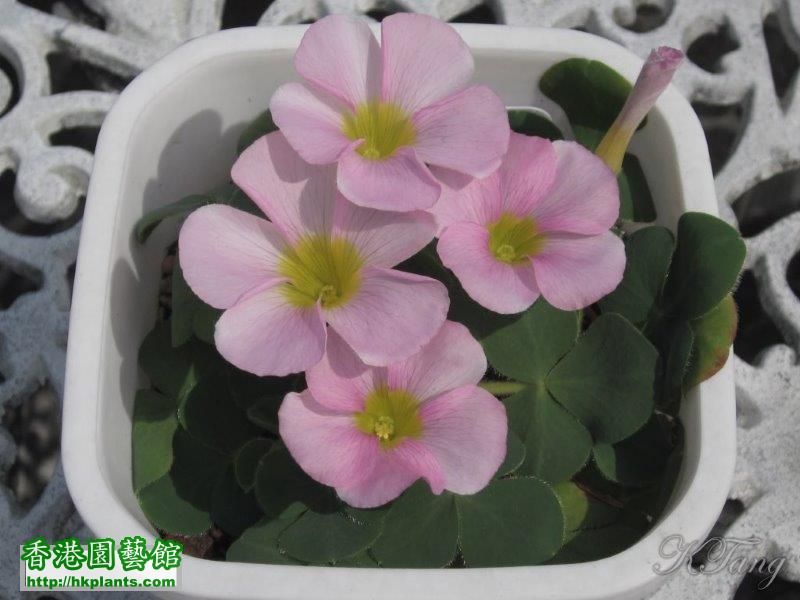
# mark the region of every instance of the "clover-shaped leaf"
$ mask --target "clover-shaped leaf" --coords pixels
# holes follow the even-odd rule
[[[620,315],[609,313],[596,319],[570,352],[553,369],[546,378],[547,387],[559,403],[566,407],[590,432],[595,441],[611,443],[621,440],[633,433],[646,422],[653,410],[653,388],[657,356],[656,350],[638,330]]]
[[[625,239],[626,263],[622,281],[617,288],[599,302],[602,312],[615,312],[621,314],[634,324],[639,324],[646,320],[660,295],[671,260],[674,247],[674,239],[672,234],[666,227],[652,226],[636,231]]]
[[[226,560],[240,562],[270,564],[301,564],[299,561],[288,556],[278,547],[278,539],[281,533],[301,516],[307,510],[304,505],[297,503],[289,506],[278,517],[266,516],[242,533],[240,537],[232,543],[226,554]]]
[[[229,377],[224,374],[207,377],[189,393],[183,408],[185,427],[191,435],[207,445],[227,455],[231,455],[245,442],[259,433],[257,427],[248,420],[244,412],[231,400],[229,388]]]
[[[260,460],[272,449],[273,445],[272,440],[261,437],[257,437],[248,441],[238,449],[234,458],[234,464],[236,480],[244,491],[251,491],[255,485],[256,473]]]
[[[301,561],[318,564],[330,563],[355,556],[369,548],[382,532],[385,509],[358,510],[343,504],[329,512],[319,512],[309,510],[282,532],[278,540],[279,547],[292,557]]]
[[[171,314],[170,318],[172,341],[173,346],[179,346],[187,342],[194,336],[207,343],[213,343],[214,327],[222,311],[209,306],[197,297],[185,281],[179,261],[176,260],[173,269],[171,285],[172,295]]]
[[[134,402],[132,442],[133,458],[133,479],[134,491],[138,491],[168,473],[172,464],[173,457],[172,444],[173,436],[178,425],[176,400],[152,390],[138,390]]]
[[[534,565],[546,561],[557,552],[562,543],[564,522],[559,502],[551,487],[537,478],[521,477],[495,480],[477,494],[466,496],[445,493],[435,497],[422,481],[414,485],[395,501],[385,517],[383,533],[371,550],[376,558],[384,567],[439,567],[449,565],[455,557],[456,548],[460,548],[464,563],[471,567]]]
[[[733,298],[729,293],[714,309],[697,319],[690,321],[690,326],[693,333],[693,344],[688,366],[683,383],[684,389],[689,389],[717,373],[725,364],[735,337],[738,323],[737,309]]]
[[[229,465],[223,476],[218,479],[212,493],[210,515],[215,524],[230,535],[237,537],[246,529],[258,521],[263,514],[252,492],[243,491],[236,478],[233,465]]]
[[[672,316],[690,319],[697,319],[714,309],[733,288],[739,276],[746,252],[745,244],[736,230],[718,218],[702,213],[691,212],[683,214],[679,220],[676,247],[663,291],[662,308]]]
[[[541,385],[529,386],[505,400],[509,420],[509,425],[525,443],[525,460],[517,470],[520,475],[534,475],[546,481],[555,483],[566,480],[580,470],[590,455],[592,446],[592,439],[586,428],[571,414],[554,400],[548,391]]]
[[[673,447],[669,437],[669,431],[663,422],[654,414],[645,426],[631,436],[615,444],[597,444],[593,451],[595,462],[600,472],[611,481],[624,485],[635,486],[642,486],[654,481],[662,474]]]
[[[458,517],[454,495],[446,492],[438,496],[433,495],[425,482],[419,481],[413,485],[396,500],[392,503],[384,521],[383,532],[372,549],[374,556],[383,566],[409,568],[444,567],[451,563],[457,551],[458,533]]]

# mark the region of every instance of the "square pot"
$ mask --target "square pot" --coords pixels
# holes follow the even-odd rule
[[[189,42],[155,64],[127,87],[109,114],[100,133],[84,217],[70,322],[61,452],[68,486],[81,516],[98,537],[145,536],[151,544],[156,533],[145,519],[131,486],[131,418],[135,391],[145,383],[137,368],[137,349],[154,322],[161,263],[167,245],[176,238],[177,224],[162,225],[143,247],[132,238],[132,226],[143,213],[192,193],[202,192],[228,180],[238,134],[267,104],[274,89],[294,77],[292,58],[305,26],[229,30]],[[668,535],[681,534],[687,541],[704,539],[719,514],[731,482],[735,457],[735,404],[731,363],[691,392],[680,412],[685,426],[685,458],[671,501],[659,523],[638,543],[616,556],[583,564],[503,568],[435,570],[361,569],[227,563],[184,557],[180,593],[203,598],[386,600],[397,599],[482,600],[486,598],[567,600],[643,598],[665,581],[653,571],[654,563],[670,564],[659,556],[659,546]],[[554,62],[575,56],[601,60],[633,81],[643,62],[623,48],[598,37],[574,31],[475,25],[455,26],[475,53],[476,81],[492,86],[508,105],[539,105],[559,120],[562,112],[538,92],[539,76]],[[666,90],[633,145],[651,186],[661,223],[674,229],[681,212],[689,210],[717,214],[715,191],[704,134],[688,102],[674,89]]]

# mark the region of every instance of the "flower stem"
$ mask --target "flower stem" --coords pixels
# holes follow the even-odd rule
[[[524,389],[525,385],[521,383],[513,381],[483,381],[478,384],[479,386],[496,396],[509,395],[520,391]]]

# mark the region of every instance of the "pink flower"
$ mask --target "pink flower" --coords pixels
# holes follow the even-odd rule
[[[191,214],[182,227],[179,239],[179,258],[187,283],[202,300],[217,308],[226,309],[216,325],[215,342],[220,353],[233,365],[259,375],[283,375],[304,370],[318,362],[325,351],[328,323],[366,364],[382,365],[408,357],[425,345],[444,322],[448,306],[447,288],[433,279],[389,269],[422,249],[434,237],[433,217],[422,212],[390,213],[355,207],[336,191],[334,168],[309,166],[290,147],[280,132],[261,137],[241,155],[232,168],[232,180],[254,200],[270,221],[224,205],[206,205]]]
[[[339,496],[350,505],[364,508],[378,506],[392,500],[419,478],[424,478],[436,495],[446,489],[459,494],[473,494],[485,487],[501,465],[506,453],[507,420],[504,406],[490,393],[476,386],[486,371],[486,360],[482,348],[463,325],[448,320],[427,346],[414,356],[383,368],[371,368],[359,361],[337,334],[331,332],[324,360],[307,372],[308,389],[301,393],[291,393],[286,396],[279,411],[279,432],[290,453],[304,471],[317,481],[335,488]]]
[[[437,250],[442,262],[455,273],[464,289],[475,301],[495,312],[509,314],[524,311],[541,295],[552,305],[563,310],[579,309],[596,301],[613,290],[621,281],[625,264],[624,244],[609,229],[616,221],[619,211],[619,196],[616,176],[600,159],[577,143],[549,140],[512,133],[508,154],[499,170],[485,179],[474,181],[459,191],[446,189],[434,210],[441,229]]]
[[[620,171],[624,155],[632,137],[639,125],[653,106],[658,98],[671,81],[676,70],[685,57],[681,51],[670,47],[662,46],[651,52],[640,73],[633,88],[617,118],[598,146],[595,152],[616,172]]]
[[[364,20],[340,15],[327,16],[309,27],[295,55],[294,65],[304,82],[282,85],[273,95],[270,106],[274,120],[300,155],[311,164],[338,164],[337,182],[340,191],[351,201],[362,206],[384,210],[405,211],[430,208],[439,197],[441,188],[438,178],[453,171],[473,177],[485,177],[497,168],[508,145],[509,127],[503,101],[486,86],[467,86],[475,67],[467,45],[452,27],[431,17],[414,14],[397,14],[382,20],[380,46]]]

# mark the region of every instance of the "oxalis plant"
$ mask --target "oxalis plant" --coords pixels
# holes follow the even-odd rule
[[[627,146],[683,57],[676,49],[660,48],[652,52],[633,88],[607,65],[581,58],[554,64],[539,80],[540,90],[562,108],[571,128],[566,133],[539,112],[508,111],[491,88],[470,84],[473,57],[452,27],[428,17],[400,13],[382,21],[382,47],[363,21],[329,15],[309,28],[294,58],[301,81],[280,86],[269,106],[242,134],[230,183],[146,214],[135,227],[142,244],[165,217],[185,216],[177,242],[167,252],[158,319],[140,348],[139,363],[151,384],[136,395],[133,430],[133,484],[143,511],[163,536],[177,537],[197,556],[247,562],[382,567],[484,567],[584,561],[611,555],[633,544],[658,518],[673,488],[683,453],[680,407],[688,391],[723,367],[738,321],[731,294],[743,262],[745,247],[736,231],[710,214],[684,213],[674,232],[659,225],[647,178]]]

